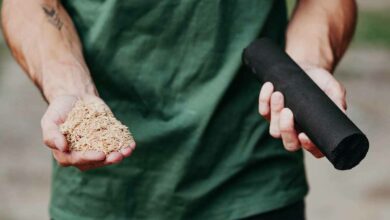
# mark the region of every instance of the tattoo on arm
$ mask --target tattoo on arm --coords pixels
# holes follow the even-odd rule
[[[63,22],[55,9],[51,6],[44,4],[42,4],[41,7],[45,14],[48,19],[49,22],[53,25],[59,30],[61,30],[63,25]]]

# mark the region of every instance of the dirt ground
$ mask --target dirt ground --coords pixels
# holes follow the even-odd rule
[[[388,145],[390,141],[390,49],[366,47],[354,47],[347,54],[337,70],[336,75],[346,86],[348,93],[348,114],[370,138],[371,147],[366,159],[357,167],[350,171],[337,171],[325,160],[316,160],[311,155],[306,155],[307,172],[311,188],[307,201],[307,215],[309,220],[338,220],[343,219],[366,220],[390,220],[390,173],[387,169],[390,165],[388,158],[390,151]],[[0,193],[1,197],[0,206],[0,220],[48,219],[47,208],[49,199],[50,187],[51,157],[49,151],[41,142],[41,134],[39,124],[40,118],[45,111],[46,105],[38,91],[11,58],[8,51],[2,49],[0,53],[0,142]]]

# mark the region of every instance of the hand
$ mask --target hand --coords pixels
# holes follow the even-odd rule
[[[272,83],[268,82],[262,86],[259,97],[259,113],[270,121],[269,133],[273,138],[282,138],[285,149],[289,151],[296,151],[302,147],[306,150],[313,154],[316,158],[320,158],[324,156],[308,137],[305,133],[299,133],[294,126],[294,119],[292,111],[284,106],[284,99],[283,94],[277,91],[275,92]],[[331,99],[345,114],[347,108],[346,103],[346,89],[335,79],[331,73],[324,69],[310,66],[301,65],[305,71],[309,76]]]
[[[74,96],[58,96],[52,100],[48,108],[41,121],[42,130],[44,143],[51,149],[54,157],[61,166],[74,166],[83,171],[112,164],[118,163],[130,155],[135,146],[135,142],[131,143],[131,145],[124,148],[119,152],[112,152],[106,156],[103,152],[93,151],[79,152],[73,151],[69,151],[68,145],[65,136],[60,132],[59,127],[65,120],[67,115],[73,107],[76,101],[81,98]],[[103,102],[101,99],[95,96],[90,95],[81,97],[84,101]]]

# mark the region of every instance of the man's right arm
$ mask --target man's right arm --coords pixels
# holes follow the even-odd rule
[[[84,99],[88,101],[103,102],[98,96],[87,66],[84,60],[80,41],[71,19],[61,4],[59,0],[3,0],[2,11],[2,23],[5,37],[14,57],[21,66],[41,91],[45,98],[49,102],[49,106],[41,121],[44,143],[52,149],[55,158],[62,166],[75,166],[82,170],[85,170],[119,162],[125,157],[129,156],[136,143],[120,152],[114,152],[106,157],[102,152],[93,152],[81,153],[68,151],[66,139],[59,131],[59,125],[65,120],[68,113],[78,99]]]
[[[8,44],[11,49],[12,53],[17,61],[41,90],[46,99],[50,102],[55,97],[61,95],[81,95],[88,94],[92,95],[96,94],[95,89],[88,70],[83,58],[81,46],[77,33],[70,18],[58,0],[3,0],[2,20],[5,37]]]

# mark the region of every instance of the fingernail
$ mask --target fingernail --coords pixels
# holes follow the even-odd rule
[[[123,156],[126,157],[130,156],[133,150],[133,149],[129,147],[126,147],[120,150],[120,151]]]
[[[282,94],[278,92],[276,94],[275,92],[275,97],[276,101],[281,101],[282,98]]]
[[[123,160],[123,156],[119,153],[117,152],[114,152],[110,153],[107,157],[107,161],[108,161],[113,164],[117,163]]]

